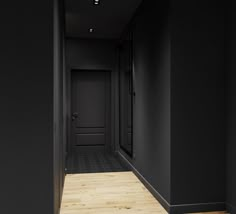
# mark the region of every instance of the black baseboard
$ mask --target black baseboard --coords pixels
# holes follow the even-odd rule
[[[236,207],[235,207],[232,205],[228,203],[226,203],[226,209],[228,213],[232,214],[236,214]]]
[[[205,203],[191,204],[171,205],[167,202],[155,188],[142,176],[139,172],[127,159],[121,152],[117,151],[117,155],[120,159],[126,166],[128,168],[132,171],[134,172],[134,173],[144,185],[152,194],[159,202],[165,209],[168,213],[173,214],[179,214],[188,213],[201,212],[220,211],[225,211],[226,207],[225,202],[219,202]],[[230,212],[230,214],[236,214],[235,212]]]
[[[220,211],[225,211],[226,209],[225,203],[223,202],[215,202],[211,203],[204,203],[190,204],[172,205],[171,205],[169,214],[179,214],[188,213],[203,212]]]

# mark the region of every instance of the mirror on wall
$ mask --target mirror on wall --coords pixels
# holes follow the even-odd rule
[[[120,146],[122,150],[132,157],[133,153],[133,96],[134,92],[133,85],[133,48],[132,44],[133,42],[132,36],[132,32],[128,32],[122,39],[120,44],[119,53],[119,91],[120,107],[119,105],[120,111]]]

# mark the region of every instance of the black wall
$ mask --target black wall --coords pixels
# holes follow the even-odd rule
[[[228,72],[227,79],[227,138],[226,144],[227,148],[227,194],[226,198],[227,208],[230,213],[235,214],[236,212],[236,169],[236,130],[236,71],[235,73],[236,66],[236,15],[235,13],[236,9],[236,5],[235,1],[230,1],[231,3],[227,5],[227,14],[226,47],[226,68]]]
[[[0,78],[0,95],[1,99],[0,112],[0,140],[1,144],[0,155],[1,180],[0,185],[1,213],[12,214],[18,213],[33,214],[53,214],[53,1],[46,0],[36,1],[23,0],[21,1],[5,1],[1,3],[1,22],[1,36],[0,45],[1,49]]]
[[[180,209],[180,206],[186,207],[188,212],[188,206],[196,206],[197,210],[201,209],[205,210],[222,209],[225,199],[225,112],[224,67],[224,4],[222,7],[222,2],[210,0],[194,1],[181,0],[177,2],[173,1],[172,6],[173,10],[172,23],[171,64],[171,203],[174,209]],[[206,203],[204,206],[200,203]]]
[[[164,3],[156,0],[150,1],[144,1],[134,21],[134,80],[135,94],[133,111],[134,117],[133,129],[134,147],[134,159],[131,161],[133,165],[146,180],[154,187],[167,203],[170,203],[170,61],[170,36],[169,13],[169,5],[167,1]]]
[[[203,1],[173,1],[162,3],[152,0],[144,0],[134,20],[134,82],[136,95],[134,102],[134,159],[126,157],[137,170],[158,193],[154,193],[171,213],[178,213],[199,211],[218,210],[224,209],[225,195],[225,79],[224,65],[225,37],[225,12],[221,2],[211,0]]]
[[[77,38],[69,38],[67,39],[66,40],[66,60],[67,68],[72,68],[70,67],[81,69],[91,69],[100,70],[104,69],[109,70],[113,70],[117,69],[117,61],[118,63],[117,54],[117,46],[115,41],[111,40],[81,39]]]

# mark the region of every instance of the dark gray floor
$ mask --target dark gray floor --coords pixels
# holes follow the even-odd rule
[[[92,151],[90,152],[73,152],[75,153],[69,155],[69,157],[67,161],[67,174],[74,173],[91,173],[108,172],[112,172],[129,171],[127,167],[114,155],[112,155],[106,152],[96,151]]]

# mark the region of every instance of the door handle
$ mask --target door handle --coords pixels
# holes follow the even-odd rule
[[[78,113],[76,112],[75,111],[72,115],[72,121],[74,121],[77,117],[78,119]]]

